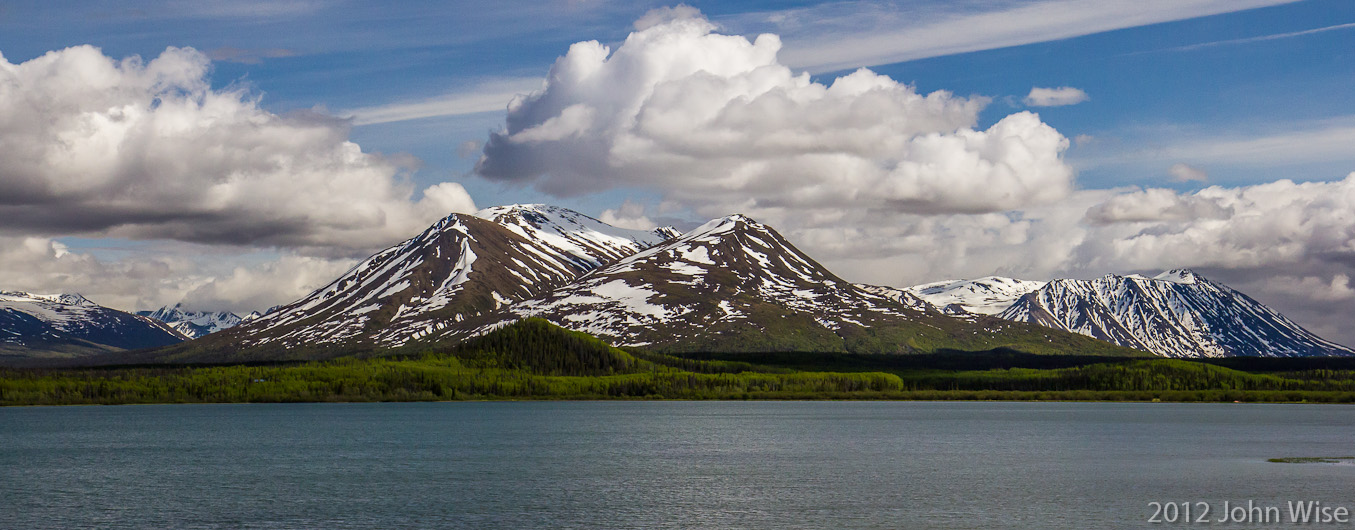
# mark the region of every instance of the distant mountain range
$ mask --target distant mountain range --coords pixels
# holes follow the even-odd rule
[[[59,294],[47,295],[13,291],[0,291],[0,357],[23,358],[65,358],[84,357],[102,353],[162,346],[180,342],[187,338],[162,322],[148,318],[111,309],[94,303],[77,294]]]
[[[624,230],[570,210],[542,205],[514,205],[449,216],[418,235],[368,258],[325,287],[250,322],[157,353],[155,360],[228,362],[242,360],[322,358],[394,348],[416,349],[463,340],[528,316],[539,316],[567,328],[593,333],[616,344],[642,346],[661,351],[799,351],[901,353],[1010,348],[1043,353],[1130,354],[1134,351],[1075,334],[995,318],[959,319],[913,307],[842,280],[798,250],[771,228],[739,215],[718,219],[684,235],[668,227],[650,231]]]
[[[181,303],[151,311],[137,311],[138,315],[150,318],[164,323],[189,339],[199,338],[203,336],[236,326],[242,322],[258,318],[262,314],[256,311],[242,317],[232,312],[215,312],[189,311],[183,310]]]
[[[671,228],[642,231],[622,229],[567,209],[542,205],[513,205],[446,217],[417,236],[370,256],[334,281],[303,298],[251,319],[227,313],[188,313],[174,306],[149,313],[196,340],[130,356],[103,356],[123,361],[220,362],[318,358],[429,348],[481,334],[527,317],[537,317],[620,344],[667,352],[718,351],[799,351],[897,354],[1004,349],[1043,354],[1129,355],[1146,352],[1175,357],[1247,355],[1270,356],[1355,355],[1355,351],[1319,338],[1243,294],[1184,270],[1153,277],[1111,275],[1095,280],[1024,281],[998,277],[940,282],[905,288],[851,284],[794,247],[773,229],[739,214],[717,219],[683,235]]]

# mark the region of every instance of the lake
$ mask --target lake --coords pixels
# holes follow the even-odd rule
[[[1214,523],[1225,503],[1281,506],[1292,500],[1355,508],[1355,465],[1271,463],[1267,458],[1355,455],[1355,407],[1325,405],[898,402],[472,402],[442,403],[215,405],[0,408],[0,528],[313,529],[470,528],[668,528],[771,529],[796,528],[1148,528],[1179,525],[1149,523],[1152,502],[1209,503],[1211,527],[1257,527]]]

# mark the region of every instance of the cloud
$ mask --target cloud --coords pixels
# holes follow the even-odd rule
[[[1188,51],[1223,46],[1246,44],[1291,38],[1339,30],[1355,28],[1355,23],[1345,23],[1306,30],[1265,35],[1254,37],[1214,41],[1177,47],[1157,51]]]
[[[1338,273],[1328,279],[1312,276],[1278,276],[1268,280],[1267,291],[1276,291],[1285,292],[1301,298],[1327,302],[1355,301],[1355,288],[1352,287],[1349,275],[1344,273]]]
[[[349,110],[343,113],[351,118],[355,125],[365,125],[396,122],[443,116],[453,116],[504,111],[508,103],[520,94],[524,94],[541,88],[541,78],[510,78],[486,81],[462,91],[419,101],[395,103]]]
[[[58,241],[45,238],[0,236],[0,290],[20,290],[42,293],[79,293],[102,305],[126,311],[146,310],[181,302],[190,310],[233,311],[245,313],[292,301],[329,282],[353,265],[356,260],[349,258],[330,259],[179,243],[160,243],[115,257],[100,257],[87,250],[71,250]]]
[[[644,186],[662,190],[666,198],[715,215],[738,209],[774,207],[881,209],[928,213],[997,211],[1061,199],[1072,188],[1073,172],[1061,159],[1069,141],[1029,111],[1010,115],[985,130],[973,129],[986,98],[960,98],[944,91],[921,96],[911,87],[863,69],[821,85],[777,62],[780,40],[768,33],[754,39],[717,34],[709,21],[682,9],[660,15],[662,22],[633,33],[614,51],[596,42],[577,42],[553,65],[544,88],[509,104],[505,130],[490,135],[476,173],[495,181],[528,184],[555,196],[570,196],[627,186]]]
[[[235,267],[230,273],[212,278],[186,293],[181,300],[185,308],[191,310],[233,311],[246,314],[250,311],[263,311],[274,306],[298,300],[318,288],[322,287],[341,275],[355,264],[355,260],[343,259],[328,259],[298,256],[284,256],[276,260],[258,265]]]
[[[1294,266],[1314,267],[1321,263],[1332,263],[1355,270],[1355,172],[1340,181],[1299,183],[1283,180],[1259,185],[1230,188],[1214,186],[1189,194],[1177,194],[1165,201],[1151,192],[1164,190],[1152,190],[1117,197],[1093,209],[1104,209],[1114,205],[1114,209],[1167,212],[1154,218],[1150,215],[1110,219],[1122,226],[1108,229],[1103,240],[1113,242],[1098,258],[1104,263],[1133,268],[1155,268],[1170,260],[1191,266],[1248,269]],[[1232,213],[1225,217],[1201,215],[1172,215],[1173,210],[1161,208],[1158,203],[1181,205],[1213,204]]]
[[[1192,181],[1203,182],[1208,182],[1208,173],[1203,170],[1184,163],[1178,163],[1171,166],[1168,171],[1172,181],[1177,182],[1188,182]]]
[[[1182,163],[1197,168],[1203,165],[1226,167],[1273,168],[1284,166],[1350,162],[1354,160],[1350,146],[1355,144],[1355,115],[1343,115],[1321,120],[1303,120],[1285,123],[1232,124],[1227,133],[1219,134],[1191,125],[1175,125],[1147,128],[1138,133],[1141,138],[1134,143],[1118,146],[1099,155],[1080,156],[1077,162],[1080,167],[1094,167],[1150,163]]]
[[[478,156],[483,147],[483,143],[477,140],[467,140],[458,145],[456,152],[459,158],[468,159]]]
[[[1295,130],[1263,133],[1252,136],[1239,136],[1195,139],[1182,142],[1159,152],[1163,157],[1176,157],[1198,162],[1215,162],[1237,164],[1275,165],[1299,162],[1346,160],[1350,158],[1350,146],[1355,144],[1355,124],[1343,123],[1328,123]]]
[[[1350,278],[1355,275],[1355,176],[1354,172],[1341,181],[1298,183],[1285,180],[1243,187],[1213,186],[1187,193],[1164,189],[1076,190],[1058,202],[993,213],[929,215],[883,210],[758,208],[744,212],[777,228],[793,243],[849,281],[901,286],[953,278],[975,278],[994,274],[1036,280],[1060,277],[1089,278],[1109,273],[1153,273],[1188,266],[1251,295],[1329,339],[1355,346],[1355,330],[1350,329]]]
[[[995,3],[1001,7],[987,11],[966,12],[953,9],[936,13],[934,7],[914,8],[925,12],[909,12],[871,2],[845,2],[760,16],[792,30],[787,40],[790,45],[781,58],[786,64],[818,73],[909,61],[919,59],[1065,39],[1115,30],[1289,3],[1297,0],[1046,0],[1026,3]],[[826,16],[818,12],[825,9],[833,11]]]
[[[619,227],[637,230],[654,230],[658,225],[645,215],[645,205],[626,200],[621,206],[615,209],[603,210],[598,219],[608,224]]]
[[[633,27],[636,31],[641,31],[656,26],[665,24],[684,19],[690,19],[701,18],[702,16],[699,10],[686,4],[680,4],[673,7],[663,7],[652,9],[639,19],[634,22]]]
[[[207,51],[207,55],[211,60],[247,64],[261,64],[264,59],[293,57],[299,54],[294,50],[278,48],[256,49],[243,49],[231,47],[223,47]]]
[[[1033,87],[1027,96],[1023,100],[1027,106],[1045,107],[1064,106],[1077,104],[1090,100],[1089,96],[1083,91],[1073,87],[1064,86],[1056,88]]]
[[[1233,215],[1233,210],[1220,204],[1217,198],[1204,197],[1187,195],[1183,196],[1172,190],[1162,189],[1148,189],[1140,191],[1117,195],[1108,200],[1089,209],[1086,220],[1096,224],[1106,224],[1153,221],[1177,221],[1207,219],[1227,219]]]
[[[385,157],[365,152],[349,139],[345,121],[307,111],[282,117],[260,109],[258,99],[239,88],[213,90],[208,82],[209,59],[191,48],[170,48],[149,62],[134,56],[118,61],[87,45],[48,53],[18,65],[0,58],[0,158],[0,225],[5,233],[47,236],[80,234],[142,239],[170,239],[193,242],[317,248],[325,252],[357,253],[396,241],[453,211],[474,212],[474,204],[458,183],[444,183],[426,191],[417,203],[406,176],[415,162],[407,157]]]
[[[164,6],[166,15],[196,18],[267,18],[294,17],[311,14],[327,7],[329,2],[314,0],[229,0],[225,1],[201,0],[172,0]]]

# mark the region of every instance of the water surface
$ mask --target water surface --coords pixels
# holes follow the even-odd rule
[[[884,402],[491,402],[479,403],[200,405],[0,408],[0,528],[364,529],[369,528],[766,528],[1149,528],[1150,502],[1264,503],[1309,500],[1355,508],[1355,466],[1270,463],[1267,458],[1355,454],[1355,407],[1328,405]]]

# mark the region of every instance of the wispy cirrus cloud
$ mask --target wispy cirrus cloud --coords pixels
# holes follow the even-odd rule
[[[227,46],[211,50],[206,53],[209,58],[214,61],[230,62],[253,65],[260,64],[266,59],[294,57],[300,54],[296,51],[291,49],[277,48],[255,49],[245,49]]]
[[[997,9],[964,12],[949,8],[925,8],[926,12],[911,12],[902,7],[871,2],[848,2],[802,9],[744,15],[720,21],[739,31],[769,26],[785,37],[787,45],[781,56],[782,61],[792,67],[818,73],[1065,39],[1109,31],[1290,3],[1298,0],[1047,0],[1017,5],[999,4]],[[838,27],[845,31],[828,31]]]
[[[1292,32],[1278,33],[1246,38],[1230,39],[1207,42],[1153,51],[1156,52],[1189,51],[1223,46],[1247,44],[1292,38],[1346,29],[1355,29],[1355,23],[1346,23],[1305,30]]]
[[[1180,124],[1163,125],[1130,131],[1115,141],[1088,146],[1069,161],[1082,172],[1094,168],[1144,166],[1145,171],[1160,171],[1165,164],[1172,167],[1167,171],[1173,182],[1204,181],[1210,176],[1198,168],[1209,167],[1255,170],[1260,168],[1325,167],[1324,174],[1346,171],[1355,158],[1350,146],[1355,145],[1355,114],[1328,119],[1285,122],[1240,123],[1223,127],[1227,132]],[[1221,176],[1229,172],[1213,171],[1214,175]]]
[[[1168,148],[1158,151],[1162,156],[1179,158],[1199,162],[1210,162],[1272,166],[1289,164],[1347,160],[1352,158],[1351,146],[1355,144],[1355,116],[1347,123],[1321,122],[1307,127],[1248,136],[1227,136],[1207,137],[1184,141]]]
[[[463,90],[425,99],[352,109],[342,113],[352,119],[355,125],[366,125],[406,121],[433,117],[452,116],[505,111],[508,105],[516,96],[540,89],[543,81],[539,76],[488,80]]]

